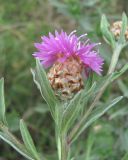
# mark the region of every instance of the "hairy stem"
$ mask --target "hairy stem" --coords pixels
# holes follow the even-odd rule
[[[59,160],[67,160],[69,149],[69,147],[67,143],[67,135],[64,133],[60,133],[59,135],[58,133],[57,140],[58,154]]]
[[[102,87],[92,103],[89,108],[81,119],[75,126],[72,130],[69,135],[69,138],[68,138],[70,142],[71,143],[74,136],[77,132],[81,126],[82,125],[86,122],[85,121],[95,106],[101,97],[105,90],[108,85],[109,85],[109,81],[105,82],[107,83],[104,83],[103,87]],[[108,74],[109,74],[113,73],[116,67],[119,57],[120,53],[122,49],[122,45],[117,44],[113,52],[113,54],[110,65],[108,71],[107,75]]]
[[[122,45],[118,44],[117,44],[115,49],[113,53],[110,65],[108,72],[108,74],[109,74],[113,73],[117,64],[121,50],[122,50]]]
[[[61,139],[61,160],[67,160],[68,155],[68,151],[67,138],[65,134],[62,134]]]
[[[68,158],[68,151],[69,153],[68,146],[69,148],[67,141],[67,131],[61,131],[62,125],[62,120],[63,116],[62,115],[64,111],[64,108],[62,104],[61,106],[59,105],[60,106],[55,108],[57,108],[55,112],[56,114],[56,120],[55,124],[56,128],[55,126],[56,139],[58,154],[58,159],[61,160],[67,160]]]

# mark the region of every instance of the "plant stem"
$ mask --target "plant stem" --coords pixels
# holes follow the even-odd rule
[[[68,151],[67,138],[65,134],[62,134],[61,139],[61,160],[67,160],[68,155]]]
[[[57,143],[58,149],[58,154],[59,160],[67,160],[68,156],[69,147],[67,143],[67,135],[64,133],[61,134],[61,132],[58,136],[57,141],[58,139]]]
[[[69,142],[71,143],[74,136],[77,132],[83,123],[85,123],[85,121],[95,106],[101,97],[104,91],[109,84],[109,81],[105,81],[107,82],[105,83],[104,84],[97,95],[92,103],[89,108],[81,119],[75,126],[72,130],[69,135]],[[117,43],[117,44],[113,52],[113,53],[110,65],[108,71],[107,75],[108,74],[109,74],[113,73],[116,67],[119,57],[121,51],[123,47],[121,46],[123,45],[121,45]]]
[[[56,112],[55,110],[56,116],[55,115],[56,119],[55,126],[56,139],[58,154],[58,159],[61,160],[67,160],[68,158],[68,151],[69,153],[68,146],[69,148],[67,141],[67,131],[63,131],[61,130],[62,126],[62,121],[63,115],[62,117],[64,110],[63,102],[62,104],[58,103],[58,107],[56,107]]]
[[[122,50],[122,45],[121,45],[117,43],[112,56],[111,62],[109,67],[108,74],[109,74],[113,73],[117,64],[121,50]]]

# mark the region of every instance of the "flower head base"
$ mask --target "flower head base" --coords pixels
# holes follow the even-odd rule
[[[113,23],[110,29],[112,33],[113,33],[116,40],[118,40],[120,36],[121,32],[122,25],[122,21],[117,21]],[[128,26],[125,33],[125,38],[127,42],[128,40]]]
[[[76,59],[72,58],[68,58],[64,63],[58,62],[55,63],[48,73],[48,78],[52,87],[54,90],[56,95],[60,97],[63,100],[72,98],[73,95],[79,91],[84,87],[83,82],[82,76],[81,73],[83,68],[82,67],[82,66]]]
[[[42,38],[42,42],[40,43],[35,43],[35,47],[39,50],[33,54],[37,59],[38,57],[45,68],[52,66],[48,74],[48,77],[52,87],[56,92],[56,94],[61,94],[62,97],[72,97],[72,93],[73,94],[77,92],[81,89],[83,88],[83,84],[82,75],[83,70],[86,72],[89,68],[93,71],[100,75],[102,70],[103,60],[99,55],[95,49],[94,48],[99,44],[93,43],[89,43],[89,39],[84,42],[80,41],[80,40],[84,35],[78,37],[75,35],[75,31],[72,32],[68,35],[66,32],[62,31],[59,34],[56,30],[54,35],[50,33],[49,32],[49,37],[43,36]]]

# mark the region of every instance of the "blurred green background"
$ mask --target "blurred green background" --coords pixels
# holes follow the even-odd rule
[[[103,43],[100,48],[100,54],[105,58],[104,73],[106,72],[111,58],[111,49],[103,41],[100,29],[100,22],[101,16],[104,12],[111,22],[120,19],[123,11],[128,12],[128,0],[0,0],[0,77],[5,77],[5,96],[7,113],[7,117],[11,131],[15,133],[20,138],[18,131],[19,130],[18,126],[20,117],[24,119],[28,125],[30,131],[38,149],[48,160],[56,160],[56,147],[54,135],[54,124],[48,111],[47,105],[46,105],[41,97],[39,92],[33,82],[30,68],[35,67],[35,61],[31,54],[36,50],[34,47],[34,42],[39,42],[41,35],[47,35],[49,31],[53,32],[55,29],[59,30],[63,29],[68,33],[73,30],[77,29],[78,34],[88,33],[88,36],[95,42],[99,41]],[[117,107],[106,114],[91,127],[87,132],[83,134],[73,147],[73,154],[77,155],[77,160],[119,160],[127,154],[128,150],[128,73],[125,73],[121,78],[114,82],[112,86],[107,89],[102,98],[103,102],[118,95],[123,94],[125,97],[123,101],[117,105]],[[9,146],[0,140],[0,160],[20,160],[24,159]],[[125,63],[128,63],[128,48],[123,51],[123,52],[120,58],[117,69],[121,68]]]

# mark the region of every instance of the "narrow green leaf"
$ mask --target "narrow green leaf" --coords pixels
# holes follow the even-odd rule
[[[2,77],[0,80],[0,121],[5,124],[8,122],[6,122],[5,113],[5,106],[4,93],[4,80]]]
[[[68,130],[71,126],[71,125],[77,117],[76,115],[79,113],[81,106],[80,108],[81,93],[80,91],[79,93],[77,93],[74,97],[69,103],[66,107],[66,108],[63,115],[62,123],[62,127],[64,130]]]
[[[110,83],[113,75],[111,73],[110,75],[106,75],[106,76],[100,78],[100,80],[98,80],[98,81],[95,88],[94,93],[94,95],[96,95],[98,91],[99,93],[100,89],[105,85],[103,84],[107,84],[105,83],[109,84]]]
[[[94,73],[90,72],[89,77],[85,80],[84,85],[87,91],[92,85],[93,81],[93,74]]]
[[[81,108],[81,115],[79,116],[82,116],[85,112],[85,111],[87,108],[87,104],[90,99],[90,97],[91,99],[93,95],[96,87],[96,83],[95,81],[89,89],[89,85],[88,87],[84,87],[86,88],[82,91],[81,102],[80,101]]]
[[[31,70],[33,77],[34,81],[41,93],[41,94],[47,103],[51,112],[51,113],[54,119],[55,112],[55,108],[57,100],[51,87],[49,82],[47,78],[46,72],[45,71],[38,60],[36,62],[36,71]]]
[[[23,120],[21,120],[20,123],[20,129],[23,140],[26,147],[29,153],[35,157],[37,159],[35,160],[39,160],[40,159],[35,146],[32,139],[30,134]]]
[[[112,78],[111,81],[113,81],[119,77],[128,70],[128,64],[125,64],[123,68],[119,71],[117,71],[112,74]]]
[[[12,138],[7,135],[6,133],[0,132],[0,138],[7,143],[19,153],[23,156],[29,160],[35,160],[35,159],[31,157],[31,155],[27,152],[25,148],[22,148],[17,145],[12,139]]]
[[[125,64],[123,68],[119,71],[117,71],[113,73],[100,78],[100,79],[97,83],[96,87],[95,88],[94,94],[95,94],[103,87],[105,83],[110,84],[108,83],[112,82],[118,78],[124,73],[128,70],[128,64]]]
[[[89,133],[87,141],[86,149],[85,160],[90,160],[91,158],[91,156],[92,152],[91,154],[93,143],[94,145],[95,136],[93,132]]]
[[[127,23],[128,25],[127,21],[127,17],[125,13],[123,13],[122,16],[122,24],[120,37],[118,42],[121,43],[125,43],[126,39],[125,41],[125,34],[127,27]]]
[[[67,130],[71,127],[72,127],[72,125],[77,118],[79,116],[77,116],[82,108],[86,107],[85,106],[86,100],[87,102],[90,97],[92,93],[93,94],[94,91],[96,86],[96,85],[95,81],[94,83],[90,89],[86,90],[86,88],[80,92],[75,95],[74,97],[69,103],[66,107],[65,111],[64,111],[62,123],[63,128]]]
[[[97,84],[98,83],[94,82],[91,87],[87,90],[86,91],[86,87],[82,92],[81,101],[81,105],[85,105],[85,104],[94,92],[96,88]]]
[[[128,115],[128,110],[127,106],[122,106],[124,107],[120,109],[111,114],[109,118],[110,120],[113,119],[120,117],[125,117],[123,116]]]
[[[103,35],[105,39],[108,43],[112,45],[113,49],[115,46],[115,40],[113,35],[112,34],[109,29],[110,24],[109,24],[105,15],[102,15],[101,22],[101,26],[100,27]]]
[[[36,63],[37,75],[39,79],[40,84],[43,90],[44,89],[43,93],[44,92],[46,92],[46,95],[44,94],[46,101],[48,100],[48,103],[52,104],[51,105],[55,104],[56,100],[56,98],[50,84],[45,71],[43,68],[43,65],[42,67],[40,63],[37,59]],[[47,94],[48,98],[46,96]],[[48,99],[49,97],[49,101]]]
[[[110,102],[107,102],[109,103],[102,105],[104,106],[98,107],[94,110],[92,112],[86,121],[87,122],[83,122],[83,124],[77,133],[74,137],[72,141],[76,140],[79,135],[88,127],[99,118],[111,108],[117,103],[121,100],[122,100],[123,96],[121,96],[116,98]]]

